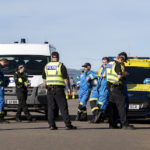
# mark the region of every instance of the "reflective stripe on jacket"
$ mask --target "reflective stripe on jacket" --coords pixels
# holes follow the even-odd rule
[[[64,77],[63,79],[61,69],[62,63],[58,62],[50,62],[45,66],[46,80],[46,85],[58,85],[65,86]]]
[[[106,68],[107,76],[107,81],[113,84],[121,84],[122,83],[118,77],[118,75],[115,71],[115,67],[116,65],[115,61],[112,61],[108,63]]]
[[[98,77],[106,77],[105,70],[104,72],[104,68],[105,67],[101,66],[98,72]]]
[[[16,71],[14,75],[14,78],[16,86],[19,88],[25,87],[24,83],[29,83],[29,81],[26,73],[25,72],[21,73],[20,73]]]

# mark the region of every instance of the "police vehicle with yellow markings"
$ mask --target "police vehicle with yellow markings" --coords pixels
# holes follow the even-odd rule
[[[38,110],[36,111],[43,109],[46,111],[46,105],[47,101],[45,89],[44,91],[42,84],[43,83],[42,74],[44,67],[50,60],[50,56],[52,51],[55,51],[55,48],[46,42],[42,44],[34,44],[26,43],[25,39],[21,39],[21,42],[15,42],[11,44],[0,44],[0,59],[5,58],[9,60],[9,66],[5,68],[4,69],[3,71],[5,76],[9,77],[10,81],[8,87],[4,89],[5,95],[5,111],[10,111],[14,110],[17,106],[18,102],[16,95],[16,91],[14,79],[14,74],[16,69],[20,64],[25,66],[25,72],[27,72],[29,81],[31,85],[28,89],[28,94],[27,103],[30,109],[31,107],[34,111]]]
[[[128,116],[131,117],[146,117],[144,118],[150,117],[150,58],[148,57],[130,57],[126,63],[125,62],[126,70],[128,73],[129,71],[129,76],[127,76],[127,86],[128,90],[129,106]]]

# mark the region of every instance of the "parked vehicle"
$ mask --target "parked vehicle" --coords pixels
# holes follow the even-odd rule
[[[28,94],[27,103],[30,109],[31,108],[35,111],[45,110],[46,112],[46,106],[47,102],[46,93],[42,86],[43,81],[42,77],[42,74],[45,64],[50,61],[50,58],[51,52],[55,50],[56,49],[49,44],[47,42],[42,44],[35,44],[25,43],[25,38],[21,40],[24,41],[24,42],[19,43],[7,44],[0,44],[0,59],[5,58],[9,60],[9,66],[7,67],[3,70],[5,75],[5,76],[9,77],[10,81],[8,87],[4,89],[5,91],[5,111],[11,111],[16,109],[18,102],[16,95],[15,84],[13,75],[18,65],[23,64],[25,67],[26,71],[28,75],[28,78],[31,84],[31,85],[28,89]]]

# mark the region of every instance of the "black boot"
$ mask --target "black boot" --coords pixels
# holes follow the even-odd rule
[[[0,117],[0,123],[3,123],[4,121],[4,119],[1,115]]]
[[[100,110],[96,110],[96,111],[94,119],[94,123],[100,123],[100,122],[102,115],[102,111]]]
[[[87,121],[87,113],[83,113],[82,112],[80,121]]]
[[[95,116],[93,116],[93,119],[88,121],[90,123],[95,123]]]
[[[36,121],[36,118],[33,118],[30,114],[27,118],[28,122],[32,122]]]
[[[73,130],[77,129],[77,127],[72,125],[68,125],[70,126],[66,126],[66,130]]]
[[[78,112],[75,120],[77,121],[81,121],[81,112]]]
[[[135,127],[133,125],[125,124],[127,125],[122,125],[122,129],[129,130],[135,130]]]
[[[20,122],[23,121],[19,118],[21,117],[16,117],[16,122]]]
[[[9,123],[9,121],[5,120],[4,119],[4,115],[2,113],[0,116],[0,123]]]

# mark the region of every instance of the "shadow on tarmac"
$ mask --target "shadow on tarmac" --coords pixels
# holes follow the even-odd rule
[[[150,119],[146,119],[142,118],[144,119],[129,119],[129,123],[140,124],[150,124]],[[46,120],[45,115],[31,115],[35,118],[36,118],[37,121],[47,121],[47,118]],[[12,121],[10,120],[15,120],[15,116],[8,116],[10,117],[5,117],[5,120]],[[70,115],[70,117],[71,121],[75,121],[76,115]],[[63,121],[63,119],[61,115],[59,115],[59,117],[55,120],[58,121]],[[26,120],[26,118],[23,114],[21,117],[21,120]],[[88,115],[88,120],[91,120],[92,119],[92,115]],[[108,122],[107,118],[104,122],[108,123],[106,122]]]
[[[36,121],[30,122],[27,121],[25,116],[23,116],[21,117],[22,121],[23,122],[17,122],[13,121],[16,119],[14,118],[16,117],[12,116],[9,118],[4,119],[7,121],[1,124],[9,124],[7,123],[14,124],[29,123],[33,124],[34,123],[48,122],[46,121],[48,120],[46,120],[44,115],[33,115],[34,118],[36,118]],[[150,127],[136,127],[136,124],[144,124],[142,125],[146,124],[150,125],[150,120],[144,120],[146,119],[138,120],[134,120],[136,119],[131,120],[130,118],[129,123],[134,125],[137,131],[138,130],[146,130],[150,129]],[[106,130],[110,129],[108,127],[108,121],[106,120],[103,122],[101,122],[106,124],[106,127],[96,127],[90,128],[92,127],[87,128],[89,127],[86,128],[78,127],[78,130],[104,130],[108,129]],[[36,127],[34,128],[20,128],[4,129],[0,129],[0,131],[5,130],[3,131],[8,130],[33,130],[48,129],[48,127]],[[71,121],[75,121],[76,115],[70,115],[70,117]],[[63,121],[62,117],[60,115],[56,120],[57,122],[62,121]],[[88,115],[88,120],[91,120],[92,119],[92,115]],[[62,128],[63,130],[63,127],[57,127],[61,129]],[[92,124],[88,124],[91,126],[92,126]],[[98,124],[101,125],[101,123]],[[119,129],[114,129],[117,130]],[[82,123],[81,121],[80,123]]]

